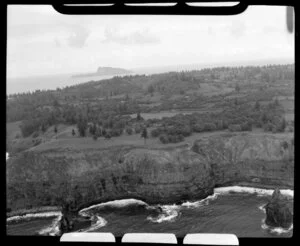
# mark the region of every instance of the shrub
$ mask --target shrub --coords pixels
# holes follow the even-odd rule
[[[87,122],[85,120],[81,120],[77,122],[77,126],[79,134],[81,137],[85,137],[86,133],[87,126]]]
[[[222,120],[218,120],[217,122],[216,120],[215,126],[216,124],[216,129],[221,130],[228,128],[226,126],[225,128],[224,121]]]
[[[159,139],[163,144],[165,144],[169,143],[169,140],[167,135],[165,134],[164,134],[160,136]]]
[[[216,129],[216,125],[213,123],[205,123],[204,126],[204,130],[207,131],[215,131]]]
[[[141,132],[142,129],[140,125],[136,125],[134,129],[136,134],[142,133]]]
[[[252,131],[252,124],[249,122],[244,122],[243,124],[242,122],[241,129],[243,131]]]
[[[125,129],[125,130],[128,135],[132,135],[133,131],[132,128],[128,127]]]
[[[278,124],[276,124],[277,129],[279,132],[283,132],[284,131],[286,127],[286,123],[285,118],[281,117],[281,118]]]
[[[137,118],[137,121],[139,121],[143,120],[143,118],[140,113],[139,111],[137,114],[136,120]]]
[[[284,149],[288,149],[288,143],[285,141],[284,140],[281,144],[281,145]]]
[[[269,131],[273,131],[272,130],[274,127],[275,126],[271,123],[269,122],[263,125],[263,129],[265,132]]]
[[[121,136],[123,131],[124,130],[120,129],[115,128],[117,129],[112,129],[111,132],[111,136],[116,137]]]
[[[192,131],[195,132],[203,132],[204,130],[204,126],[200,124],[196,124],[192,125]]]
[[[185,137],[190,136],[192,132],[190,127],[186,125],[182,128],[182,130],[177,133],[184,135],[183,136]]]
[[[181,134],[177,135],[168,135],[168,138],[169,142],[173,143],[177,143],[182,141],[184,140],[184,136]]]
[[[111,137],[111,136],[110,132],[106,132],[104,136],[106,140],[107,139],[110,139]]]
[[[23,121],[21,125],[20,126],[20,127],[23,137],[27,137],[31,135],[31,134],[39,129],[41,122],[41,121],[37,119],[32,119],[34,120],[27,120]]]
[[[285,128],[285,132],[294,132],[294,127],[291,125],[290,125]]]
[[[238,124],[232,124],[228,126],[229,131],[234,132],[238,131],[242,131],[242,129],[240,125]]]
[[[180,142],[184,141],[184,136],[180,134],[180,135],[177,136],[178,142]]]
[[[170,135],[166,136],[168,137],[168,142],[172,143],[176,143],[177,142],[177,138],[176,135]]]
[[[142,138],[147,139],[148,137],[148,132],[146,127],[145,127],[142,132],[141,135]]]
[[[157,128],[155,129],[153,129],[150,133],[151,137],[155,138],[159,136],[161,134],[161,130]]]

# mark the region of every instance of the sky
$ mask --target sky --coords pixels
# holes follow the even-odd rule
[[[24,6],[19,5],[9,5],[7,12],[7,78],[48,75],[53,74],[75,74],[96,71],[99,66],[121,67],[127,69],[146,67],[170,66],[179,64],[218,63],[235,62],[251,60],[277,59],[294,60],[294,34],[287,33],[286,24],[286,8],[279,6],[250,6],[242,14],[230,16],[177,16],[109,15],[99,16],[93,15],[77,16],[60,14],[50,5]]]

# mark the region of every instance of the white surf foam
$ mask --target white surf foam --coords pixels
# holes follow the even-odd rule
[[[230,186],[228,187],[224,187],[216,188],[214,189],[214,193],[223,194],[229,194],[230,192],[243,193],[248,193],[253,194],[255,193],[259,195],[260,196],[270,196],[273,194],[274,190],[275,189],[265,189],[250,187],[234,186]],[[294,191],[290,189],[281,189],[280,191],[282,195],[293,198],[294,196]]]
[[[176,218],[180,214],[179,209],[180,211],[180,206],[178,205],[163,205],[159,206],[162,208],[162,213],[157,216],[158,217],[148,216],[147,219],[148,220],[154,223],[170,222],[174,222]]]
[[[263,219],[262,222],[261,228],[265,230],[267,230],[271,233],[279,235],[289,233],[293,230],[293,225],[292,223],[290,227],[286,229],[281,227],[273,227],[269,226],[265,223],[265,219]]]
[[[94,205],[91,206],[83,209],[79,211],[79,214],[87,214],[89,210],[100,208],[103,208],[107,206],[110,207],[120,208],[135,204],[145,205],[148,206],[148,204],[140,200],[134,199],[123,199],[121,200],[116,200],[107,202]]]
[[[59,226],[59,222],[61,219],[62,215],[60,215],[52,221],[51,225],[44,228],[38,231],[38,234],[41,235],[45,235],[56,236],[60,234]]]
[[[185,202],[180,205],[159,205],[162,209],[162,213],[157,216],[158,217],[148,216],[147,219],[148,220],[154,223],[170,222],[174,222],[176,219],[180,214],[180,210],[183,208],[197,208],[203,206],[209,205],[209,201],[215,200],[218,196],[218,194],[214,193],[216,194],[211,195],[204,199],[198,201],[192,202],[188,202],[190,201]]]
[[[215,200],[218,196],[219,195],[218,193],[214,193],[214,194],[209,196],[204,199],[197,201],[193,202],[189,202],[189,201],[184,203],[183,202],[181,206],[189,208],[195,208],[203,206],[209,205],[209,201],[211,201]]]
[[[262,204],[264,205],[260,205],[259,208],[258,206],[259,210],[263,211],[263,213],[267,213],[266,212],[265,208],[266,204]]]
[[[50,212],[36,213],[31,213],[23,215],[18,216],[14,216],[7,218],[6,222],[18,221],[23,220],[36,218],[40,218],[55,217],[60,216],[62,215],[60,211],[54,211]]]
[[[108,222],[102,217],[98,216],[92,216],[91,221],[92,219],[92,223],[91,227],[90,227],[86,229],[82,229],[77,232],[91,232],[96,230],[107,225]]]

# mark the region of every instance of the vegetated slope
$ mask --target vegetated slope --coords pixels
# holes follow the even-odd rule
[[[106,149],[87,149],[83,151],[75,149],[53,149],[41,151],[29,150],[11,158],[7,163],[7,199],[8,207],[14,209],[34,206],[57,205],[69,198],[75,199],[80,207],[91,203],[123,198],[138,198],[150,203],[172,203],[188,199],[201,199],[212,193],[214,187],[243,181],[255,184],[293,188],[294,166],[294,144],[292,136],[285,135],[255,134],[238,133],[207,137],[195,142],[192,149],[183,148],[151,149],[126,146],[111,147]]]

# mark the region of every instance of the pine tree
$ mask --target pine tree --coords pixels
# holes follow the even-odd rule
[[[137,113],[137,118],[135,118],[139,121],[143,119],[140,114],[140,112]]]
[[[146,140],[148,137],[148,132],[146,127],[145,127],[142,132],[141,137],[144,138],[144,144],[146,144]]]
[[[46,132],[46,128],[44,124],[42,124],[41,128],[42,132],[46,133],[44,132]]]

